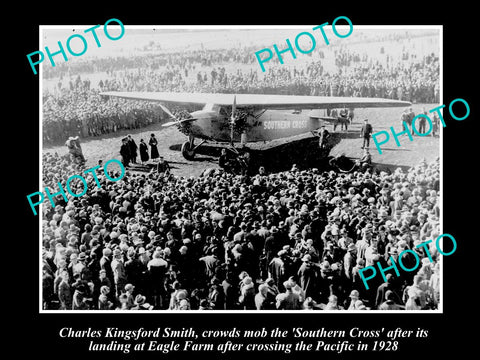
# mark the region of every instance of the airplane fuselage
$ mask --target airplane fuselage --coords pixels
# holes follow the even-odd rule
[[[313,117],[309,116],[309,111],[302,113],[296,113],[286,110],[263,110],[253,114],[250,114],[241,120],[237,120],[233,138],[233,142],[254,142],[269,141],[302,134],[318,129],[322,125],[323,121],[317,117]],[[202,110],[191,113],[197,120],[188,125],[188,130],[189,134],[197,138],[222,142],[231,142],[231,132],[230,119],[228,114],[212,110]]]

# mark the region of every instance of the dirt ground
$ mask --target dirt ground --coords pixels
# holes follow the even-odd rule
[[[94,167],[101,158],[104,162],[114,158],[120,160],[119,150],[122,138],[130,133],[137,144],[143,138],[147,143],[151,133],[155,133],[159,143],[158,148],[160,153],[170,163],[173,174],[180,176],[199,176],[206,168],[218,168],[218,159],[220,147],[214,144],[203,144],[193,161],[189,161],[183,158],[180,150],[182,143],[188,139],[174,127],[163,127],[158,123],[145,128],[119,132],[81,140],[82,148],[87,161],[87,167]],[[268,171],[276,171],[288,169],[294,164],[300,167],[319,167],[323,154],[319,154],[316,138],[309,134],[278,140],[267,143],[261,143],[249,144],[253,151],[253,155],[257,161],[255,165],[264,165]],[[432,161],[440,155],[440,138],[430,136],[422,137],[414,136],[411,142],[406,134],[400,137],[401,146],[397,147],[391,134],[390,141],[382,147],[382,154],[380,155],[371,140],[370,149],[374,164],[383,168],[409,167],[418,164],[421,160]],[[388,109],[359,109],[355,111],[354,121],[347,132],[337,130],[334,136],[338,138],[337,143],[329,154],[335,156],[343,154],[351,158],[358,158],[362,155],[360,129],[364,118],[368,118],[375,131],[386,130],[391,126],[399,130],[402,108],[390,108]],[[66,154],[68,149],[63,145],[56,146],[44,146],[43,152],[56,152],[61,155]],[[416,114],[424,108],[428,110],[437,105],[429,105],[413,104],[413,109]],[[326,130],[333,132],[332,126],[328,125]],[[130,170],[145,170],[141,166]],[[151,159],[149,165],[153,166]]]

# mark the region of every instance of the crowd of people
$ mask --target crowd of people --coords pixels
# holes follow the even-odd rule
[[[441,300],[439,254],[435,247],[430,247],[432,263],[423,249],[415,246],[439,235],[439,160],[428,164],[423,162],[407,170],[340,173],[294,167],[289,171],[240,176],[217,170],[206,172],[201,177],[179,177],[172,174],[126,172],[120,181],[108,182],[103,174],[96,175],[101,187],[97,187],[92,174],[87,175],[89,189],[83,197],[65,199],[58,194],[53,208],[47,201],[42,210],[43,308],[69,310],[223,310],[424,310],[437,308]],[[379,263],[384,269],[406,249],[413,249],[421,260],[421,266],[411,272],[400,271],[400,276],[389,270],[385,283],[380,275],[370,281],[368,291],[359,276],[359,269]],[[72,173],[78,173],[83,167],[55,154],[43,153],[43,186],[55,189],[59,181],[64,183]],[[413,259],[402,258],[403,265]]]
[[[279,64],[268,67],[263,75],[256,67],[250,67],[246,70],[239,67],[230,72],[225,63],[207,68],[200,68],[195,75],[189,75],[189,71],[179,65],[169,65],[161,70],[146,67],[132,71],[119,72],[112,80],[100,84],[116,91],[170,91],[228,93],[278,93],[290,95],[304,95],[362,97],[378,97],[409,101],[417,103],[434,103],[439,101],[439,57],[431,53],[417,61],[391,60],[388,66],[365,56],[360,60],[357,54],[351,54],[342,48],[334,52],[335,59],[339,59],[334,71],[326,71],[323,64],[323,59],[313,59],[305,64],[296,65],[290,67]]]
[[[218,49],[203,49],[180,51],[172,51],[164,50],[151,43],[155,54],[127,56],[120,56],[100,58],[95,58],[82,61],[78,61],[73,64],[67,63],[63,63],[57,64],[55,68],[46,67],[44,70],[44,78],[48,79],[68,77],[72,73],[95,73],[104,72],[108,75],[112,75],[117,71],[126,69],[149,68],[153,70],[158,70],[163,67],[172,67],[177,65],[185,71],[193,71],[199,67],[211,67],[221,63],[231,62],[241,64],[249,64],[254,62],[255,58],[250,55],[256,51],[258,46],[237,47]],[[138,49],[139,54],[146,49]]]
[[[289,66],[280,64],[277,57],[268,62],[265,73],[261,72],[253,54],[258,48],[253,46],[224,49],[208,49],[179,52],[164,52],[127,57],[103,58],[63,64],[46,71],[45,78],[60,76],[58,83],[51,89],[45,89],[43,96],[43,135],[45,144],[62,143],[68,136],[77,135],[82,137],[97,136],[119,130],[144,127],[167,117],[157,105],[147,102],[103,98],[98,94],[102,91],[145,91],[235,93],[265,93],[276,94],[388,98],[409,101],[416,103],[439,103],[439,87],[440,61],[438,55],[432,54],[417,58],[406,50],[399,56],[386,55],[386,63],[373,56],[358,53],[345,47],[336,48],[331,55],[335,59],[333,67],[327,67],[325,56],[306,55],[307,60],[297,61]],[[101,79],[92,84],[91,74],[97,74]],[[71,76],[67,86],[63,80]],[[70,74],[78,74],[74,78]]]
[[[75,81],[71,82],[70,87],[62,90],[57,93],[45,93],[43,97],[43,142],[47,144],[61,143],[72,134],[83,138],[113,133],[121,130],[142,128],[160,120],[165,116],[159,107],[149,102],[137,101],[125,101],[121,99],[111,103],[99,95],[101,89],[91,89],[87,80],[82,81],[79,75]]]

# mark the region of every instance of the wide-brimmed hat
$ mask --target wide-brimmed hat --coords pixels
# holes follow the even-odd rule
[[[188,294],[186,290],[181,290],[177,292],[176,297],[178,301],[183,300],[187,298]]]
[[[129,283],[127,284],[126,284],[124,288],[126,292],[127,291],[133,291],[135,287],[133,284]]]
[[[324,271],[328,271],[331,270],[330,263],[327,261],[325,261],[321,263],[320,268],[320,269]]]
[[[146,299],[146,297],[140,294],[139,294],[135,297],[134,302],[137,305],[141,305],[145,303]]]
[[[311,255],[309,254],[305,254],[302,258],[301,260],[304,262],[306,262],[311,261]]]
[[[350,297],[359,297],[360,295],[358,290],[352,290],[349,296]]]
[[[287,251],[282,249],[283,250],[278,251],[277,255],[278,257],[282,257],[287,255]]]

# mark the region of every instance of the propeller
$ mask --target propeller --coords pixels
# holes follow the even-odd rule
[[[163,127],[166,127],[174,125],[179,125],[185,122],[187,122],[196,120],[198,119],[193,117],[184,119],[179,119],[174,115],[170,112],[168,108],[161,104],[159,104],[159,105],[164,112],[171,118],[175,120],[162,124]]]
[[[178,120],[169,110],[168,108],[161,104],[159,104],[159,105],[165,113],[171,117],[172,118],[176,120]]]

